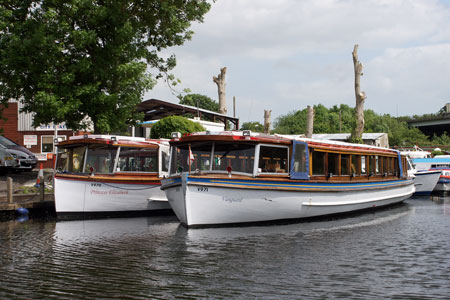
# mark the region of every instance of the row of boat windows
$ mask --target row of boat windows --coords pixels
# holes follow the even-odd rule
[[[59,149],[56,164],[56,168],[59,172],[78,173],[103,173],[126,172],[158,172],[158,149],[152,148],[122,147],[114,147],[106,145],[92,145],[90,146],[82,146],[70,148],[65,148]],[[162,151],[162,171],[168,171],[168,155]]]
[[[193,171],[211,171],[226,172],[229,170],[240,173],[248,173],[253,174],[255,161],[255,146],[253,145],[234,143],[210,143],[196,144],[189,149],[189,145],[184,145],[173,147],[171,161],[171,174],[179,173],[190,170]],[[289,168],[288,163],[288,147],[274,147],[261,145],[259,149],[258,173],[287,173]]]
[[[289,173],[289,148],[285,146],[278,146],[260,145],[259,148],[252,145],[235,143],[213,142],[206,142],[202,144],[173,146],[171,161],[171,175],[187,171],[211,171],[226,172],[230,170],[234,172],[255,174],[255,164],[257,163],[256,170],[257,174],[272,173]],[[360,155],[333,153],[310,149],[310,153],[307,158],[306,144],[294,144],[293,172],[307,173],[316,176],[342,176],[387,175],[399,175],[398,157],[375,155]],[[255,162],[256,149],[260,152]]]
[[[355,176],[362,175],[375,175],[379,174],[386,175],[399,175],[398,157],[391,157],[376,155],[358,155],[348,154],[330,153],[319,151],[312,151],[311,159],[312,161],[312,175],[322,176],[325,175],[329,176],[338,175],[342,176],[351,175]]]

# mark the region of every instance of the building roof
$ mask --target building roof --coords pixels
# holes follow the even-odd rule
[[[222,121],[227,127],[228,121],[235,125],[235,128],[239,128],[239,119],[222,114],[212,111],[187,105],[177,104],[172,103],[156,99],[151,99],[141,102],[137,107],[137,111],[145,113],[144,120],[145,121],[157,120],[168,116],[177,115],[183,115],[187,113],[191,113],[195,116],[204,116],[213,121]]]

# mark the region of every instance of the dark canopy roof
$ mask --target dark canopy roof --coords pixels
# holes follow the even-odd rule
[[[235,128],[239,129],[239,119],[231,117],[215,112],[191,106],[187,105],[177,104],[155,99],[151,99],[142,102],[137,105],[137,111],[145,113],[144,121],[157,120],[168,116],[177,115],[183,115],[187,113],[190,113],[196,116],[202,117],[203,116],[214,122],[217,121],[222,121],[225,125],[225,129],[227,129],[228,121],[235,125]]]

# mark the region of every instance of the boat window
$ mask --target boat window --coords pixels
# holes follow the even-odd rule
[[[86,166],[84,172],[85,173],[89,173],[93,172],[98,173],[113,173],[114,161],[116,157],[117,147],[112,147],[104,145],[95,145],[88,147],[86,162]]]
[[[313,164],[312,170],[312,174],[315,175],[325,175],[325,170],[324,166],[325,160],[325,153],[320,151],[313,151],[312,158],[312,166]]]
[[[388,166],[387,170],[388,174],[393,174],[393,159],[392,157],[388,157],[387,159],[388,161],[387,168]]]
[[[260,146],[259,161],[258,167],[260,170],[260,172],[273,173],[288,173],[288,147],[278,147],[264,146]]]
[[[361,174],[366,174],[366,156],[362,155],[364,156],[361,156]]]
[[[294,160],[293,168],[292,172],[307,172],[307,164],[306,149],[307,145],[302,143],[295,143],[294,146],[295,147],[294,152],[294,156],[293,160]]]
[[[382,157],[383,161],[383,172],[384,174],[388,174],[389,172],[388,164],[389,158],[387,157]]]
[[[148,148],[126,147],[121,147],[116,171],[125,172],[158,172],[158,148]]]
[[[375,161],[375,173],[378,174],[380,173],[380,161],[379,156],[376,156],[374,157]]]
[[[339,175],[339,154],[332,153],[328,153],[328,174],[333,175]]]
[[[350,160],[350,156],[347,154],[341,154],[341,175],[350,175],[349,164]]]
[[[396,156],[394,159],[394,174],[397,176],[399,176],[399,166],[398,159]]]
[[[168,172],[169,160],[169,154],[167,152],[163,151],[161,152],[162,156],[162,160],[161,171],[164,172]]]
[[[229,166],[233,172],[253,173],[254,163],[255,147],[254,145],[235,143],[220,143],[216,142],[214,146],[214,153],[213,164],[212,169],[216,171],[226,171]]]
[[[235,143],[224,143],[216,142],[214,146],[214,154],[213,159],[212,170],[217,171],[226,171],[229,166],[233,172],[253,173],[254,159],[255,147],[254,145]],[[210,157],[207,157],[208,161],[209,161]]]
[[[187,172],[189,170],[188,159],[188,145],[182,145],[184,146],[180,146],[172,147],[171,160],[170,174],[174,174],[183,172]]]
[[[359,155],[351,155],[351,164],[350,169],[351,173],[356,175],[360,173],[358,166],[359,164],[357,163],[361,160]]]
[[[197,143],[193,145],[191,145],[192,156],[191,157],[191,171],[199,171],[197,170],[205,171],[209,171],[211,168],[211,157],[212,145],[211,141],[206,143]]]
[[[368,171],[369,175],[372,174],[372,175],[374,174],[374,170],[375,160],[373,155],[366,156],[368,157]]]
[[[81,173],[83,168],[84,161],[84,157],[86,148],[84,145],[79,147],[69,148],[58,148],[57,160],[56,165],[56,170],[59,172],[77,173]]]

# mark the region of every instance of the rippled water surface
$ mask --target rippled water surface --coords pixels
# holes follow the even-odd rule
[[[301,299],[310,298],[333,299],[450,299],[450,198],[418,198],[406,200],[405,204],[388,209],[338,219],[286,225],[185,230],[174,217],[157,217],[58,222],[46,220],[12,221],[0,222],[0,299],[225,299]]]

